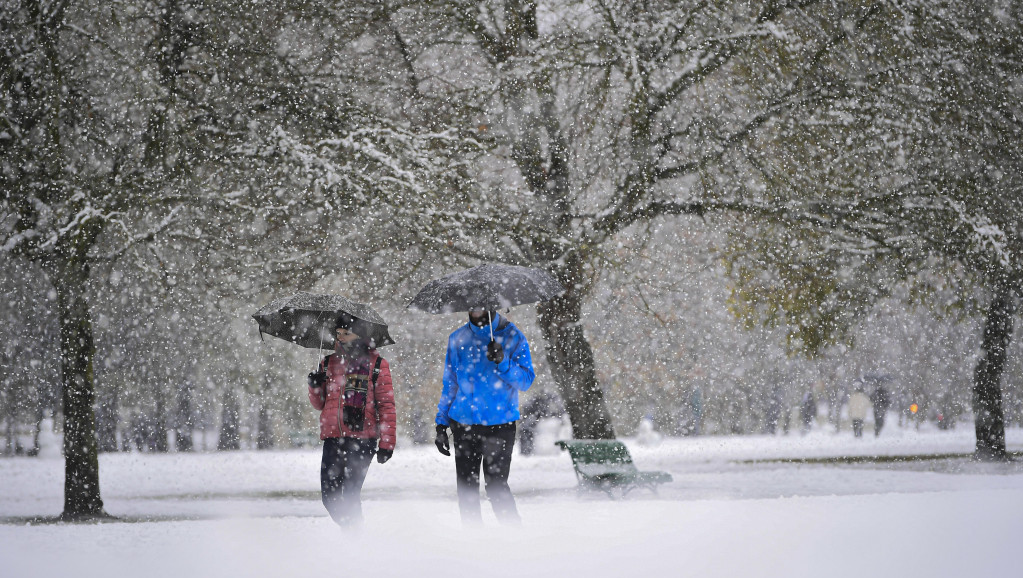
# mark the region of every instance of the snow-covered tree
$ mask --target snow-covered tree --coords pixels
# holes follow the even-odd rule
[[[155,210],[155,222],[139,228],[132,221],[132,212],[162,191],[151,184],[166,167],[147,155],[147,111],[154,109],[152,101],[138,100],[141,91],[155,86],[131,70],[139,55],[123,52],[127,48],[120,38],[110,38],[91,11],[110,13],[105,7],[33,0],[10,0],[0,10],[3,37],[2,118],[2,226],[0,240],[5,254],[26,258],[40,264],[56,294],[59,321],[64,414],[65,498],[63,518],[72,519],[104,515],[100,496],[95,434],[93,375],[94,343],[90,305],[84,292],[96,263],[115,255],[98,253],[102,234],[122,235],[127,245],[157,232],[173,214],[173,206]]]
[[[701,215],[711,211],[747,211],[749,204],[742,196],[711,186],[736,163],[743,163],[749,140],[774,119],[805,114],[830,100],[825,73],[834,51],[843,48],[875,11],[870,4],[842,7],[838,2],[764,2],[451,1],[415,5],[416,19],[395,3],[392,20],[406,68],[403,75],[418,100],[433,103],[446,122],[476,129],[489,154],[475,164],[474,179],[454,181],[460,192],[437,203],[409,203],[403,210],[420,216],[412,230],[430,248],[468,260],[491,260],[539,266],[552,271],[567,289],[563,296],[538,306],[549,361],[578,437],[603,438],[614,436],[590,346],[579,319],[604,263],[602,256],[628,227],[660,216]],[[793,35],[792,29],[811,30],[809,34]]]
[[[957,301],[970,300],[976,287],[988,293],[981,357],[975,370],[973,407],[977,430],[977,456],[1005,457],[1000,387],[1020,281],[1021,221],[1019,198],[1023,166],[1016,142],[1021,135],[1021,7],[1016,3],[959,2],[892,2],[883,4],[885,17],[874,19],[864,42],[840,71],[834,85],[844,93],[830,110],[777,125],[755,149],[759,179],[773,202],[765,206],[763,230],[736,243],[748,260],[735,269],[744,311],[768,319],[779,314],[798,321],[791,324],[804,329],[799,345],[811,352],[840,339],[851,323],[905,279],[917,280],[914,296],[947,295],[933,280],[960,287]],[[769,157],[789,160],[782,166],[765,161]],[[779,236],[790,239],[788,245],[771,242]],[[950,304],[933,300],[940,310]]]
[[[125,270],[149,272],[148,280],[130,288],[135,304],[153,303],[148,312],[187,310],[189,299],[202,294],[199,307],[214,312],[231,304],[216,301],[226,293],[249,299],[267,289],[253,282],[261,275],[311,279],[332,256],[325,233],[385,196],[422,190],[425,171],[412,169],[443,157],[434,153],[449,135],[417,133],[376,114],[358,94],[330,42],[351,47],[363,32],[344,10],[320,3],[269,3],[254,12],[248,3],[195,3],[184,0],[159,0],[116,3],[33,0],[4,0],[0,10],[0,243],[4,257],[36,262],[54,289],[60,337],[66,469],[64,519],[102,516],[95,431],[96,303],[118,307],[117,279],[146,279],[146,275],[125,276]],[[196,343],[217,341],[216,331],[201,331],[197,314],[172,327]],[[155,354],[139,352],[125,369],[148,371],[161,364]],[[328,259],[301,263],[302,247],[321,249]],[[166,340],[164,365],[176,354],[172,340]],[[158,407],[170,407],[162,395],[155,398]],[[323,49],[311,56],[308,45]],[[110,310],[107,319],[124,317]]]

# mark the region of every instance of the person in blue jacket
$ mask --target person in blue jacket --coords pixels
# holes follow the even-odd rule
[[[447,348],[442,390],[436,418],[436,446],[443,455],[451,455],[447,429],[451,429],[454,445],[458,501],[463,522],[477,523],[482,521],[479,489],[480,471],[482,465],[486,492],[498,520],[504,523],[517,523],[520,518],[508,482],[513,448],[516,436],[516,421],[520,418],[518,394],[530,387],[535,377],[528,343],[524,335],[513,323],[493,311],[470,310],[468,323],[450,334]]]

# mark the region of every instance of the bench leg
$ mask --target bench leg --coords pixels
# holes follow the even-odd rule
[[[587,494],[594,491],[601,491],[613,500],[617,499],[614,493],[616,485],[612,482],[607,480],[597,479],[581,478],[577,490],[579,495]]]
[[[631,488],[631,486],[627,484],[619,484],[612,481],[605,481],[605,482],[602,488],[611,500],[617,500],[624,499]]]

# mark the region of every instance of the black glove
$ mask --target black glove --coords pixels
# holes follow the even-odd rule
[[[318,371],[320,372],[309,373],[307,377],[308,386],[315,389],[321,387],[326,383],[327,379],[327,374],[323,371]]]
[[[377,463],[383,464],[387,462],[393,455],[393,449],[379,449],[377,452]]]
[[[494,340],[491,340],[487,348],[487,359],[498,365],[504,358],[504,352],[502,346]]]
[[[447,426],[441,425],[436,425],[436,434],[435,443],[440,453],[446,456],[450,456],[450,448],[447,431]]]

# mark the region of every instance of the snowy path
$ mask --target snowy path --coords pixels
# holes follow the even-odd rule
[[[485,507],[486,528],[462,530],[454,497],[452,465],[429,447],[403,447],[390,464],[372,466],[364,494],[366,525],[360,537],[342,534],[325,516],[318,500],[318,454],[313,450],[182,455],[115,454],[100,458],[104,498],[108,512],[132,519],[160,519],[164,521],[90,525],[0,526],[0,576],[304,576],[337,575],[422,576],[438,574],[508,576],[530,573],[539,576],[898,576],[1015,575],[1022,559],[1015,548],[1023,535],[1023,465],[975,464],[963,459],[924,460],[905,464],[796,464],[751,460],[848,455],[902,455],[969,452],[973,442],[968,431],[922,433],[896,429],[879,439],[852,440],[851,436],[818,432],[808,436],[680,439],[647,448],[627,439],[638,467],[671,471],[675,479],[656,496],[641,492],[617,503],[593,494],[578,495],[568,456],[558,454],[515,459],[512,480],[524,520],[522,528],[497,528]],[[55,515],[61,508],[62,462],[58,459],[0,459],[0,519]],[[1023,431],[1010,431],[1010,449],[1023,450]]]

